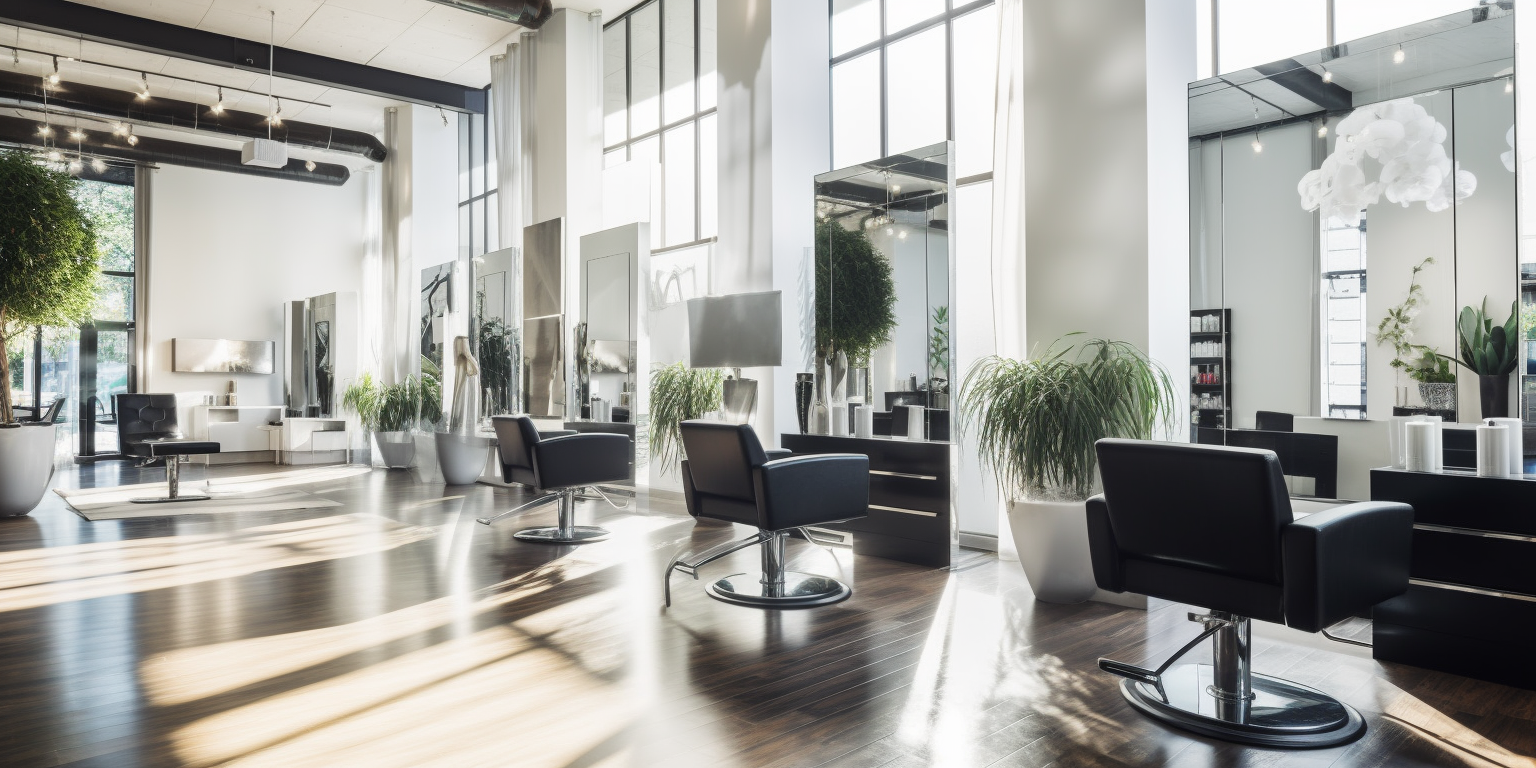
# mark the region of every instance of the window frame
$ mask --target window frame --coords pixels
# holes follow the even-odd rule
[[[477,118],[481,123],[480,138],[481,164],[478,172],[483,176],[480,193],[475,195],[473,178],[469,180],[468,195],[459,200],[456,209],[456,223],[459,217],[468,216],[468,229],[459,231],[460,249],[472,259],[500,249],[499,243],[492,243],[489,238],[491,218],[497,213],[489,207],[489,200],[499,192],[496,175],[489,172],[495,152],[495,144],[490,127],[489,115],[484,113],[459,113],[457,129],[462,140],[473,142],[475,134],[473,123]],[[458,154],[458,165],[460,174],[475,174],[473,146],[466,145],[460,147]],[[474,236],[477,223],[483,248],[477,253],[474,248]],[[481,201],[483,212],[478,223],[474,213],[474,205]],[[490,97],[490,86],[483,89],[488,104]]]
[[[717,114],[719,104],[700,110],[703,99],[701,76],[702,26],[700,22],[701,0],[648,0],[637,4],[603,25],[604,33],[622,23],[624,36],[624,109],[625,139],[612,144],[605,144],[602,150],[603,157],[622,149],[625,163],[631,159],[631,146],[655,138],[657,162],[662,169],[661,204],[653,209],[660,212],[659,220],[650,222],[653,230],[661,233],[655,240],[659,245],[651,249],[652,254],[679,250],[716,242],[718,238],[718,220],[715,227],[716,235],[704,236],[703,197],[704,190],[701,122],[706,118]],[[667,123],[665,106],[667,49],[666,26],[666,5],[678,1],[692,6],[692,63],[693,113]],[[657,11],[657,62],[658,82],[657,127],[638,135],[633,132],[634,84],[633,75],[634,48],[630,18],[638,12],[654,5]],[[666,186],[667,162],[665,134],[674,129],[691,126],[693,136],[693,229],[691,237],[668,243]],[[715,76],[718,80],[718,51]]]

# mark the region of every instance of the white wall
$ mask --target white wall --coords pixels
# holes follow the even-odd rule
[[[153,173],[150,219],[149,291],[153,298],[146,335],[148,391],[181,393],[222,392],[230,379],[238,381],[242,405],[275,405],[283,402],[281,362],[285,358],[281,303],[331,292],[360,291],[363,261],[367,245],[367,182],[356,173],[345,186],[336,187],[165,165]],[[172,373],[170,340],[178,337],[276,341],[279,370],[272,375]]]

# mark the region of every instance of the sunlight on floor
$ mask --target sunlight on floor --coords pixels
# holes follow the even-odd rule
[[[403,524],[373,515],[349,514],[247,528],[227,533],[161,537],[28,550],[0,555],[0,611],[9,611],[238,577],[268,570],[383,551],[435,536],[434,529]]]
[[[636,539],[649,532],[682,522],[674,519],[637,517],[604,522],[615,534],[610,540],[577,548],[564,557],[509,580],[461,595],[450,595],[357,622],[279,635],[252,638],[173,651],[148,658],[141,667],[141,678],[148,698],[156,705],[179,704],[231,691],[397,640],[453,624],[465,628],[476,617],[539,594],[561,584],[583,578],[632,557]]]
[[[1384,708],[1385,717],[1407,726],[1427,740],[1460,757],[1476,757],[1506,768],[1536,768],[1536,759],[1513,753],[1411,695],[1392,687],[1395,696]]]

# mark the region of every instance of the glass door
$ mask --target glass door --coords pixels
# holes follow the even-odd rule
[[[70,419],[74,426],[75,452],[80,461],[119,457],[114,395],[135,391],[136,374],[134,349],[136,344],[134,287],[136,264],[134,220],[135,190],[133,186],[86,180],[77,186],[76,199],[96,220],[98,238],[104,250],[92,318],[78,329],[77,357],[78,368]]]

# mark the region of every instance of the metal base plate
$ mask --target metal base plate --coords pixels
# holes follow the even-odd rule
[[[734,574],[709,584],[706,590],[711,597],[727,603],[752,607],[783,608],[797,608],[823,606],[839,602],[851,596],[851,588],[839,581],[827,577],[795,572],[785,572],[785,585],[778,595],[765,595],[760,574]]]
[[[130,499],[130,503],[141,504],[147,504],[170,503],[196,501],[206,501],[212,497],[205,495],[180,495],[176,497],[151,497]]]
[[[514,538],[519,540],[542,543],[567,544],[580,544],[600,541],[607,537],[610,532],[603,528],[592,526],[574,526],[572,535],[568,537],[561,536],[559,527],[549,527],[525,529],[514,533]]]
[[[1367,730],[1363,718],[1355,709],[1315,689],[1268,676],[1253,674],[1250,679],[1255,698],[1243,703],[1220,700],[1206,691],[1213,681],[1212,666],[1203,664],[1174,667],[1162,675],[1162,683],[1168,699],[1164,701],[1155,686],[1129,680],[1121,682],[1122,693],[1132,706],[1151,717],[1178,728],[1231,742],[1281,748],[1322,748],[1347,743],[1359,738]]]

